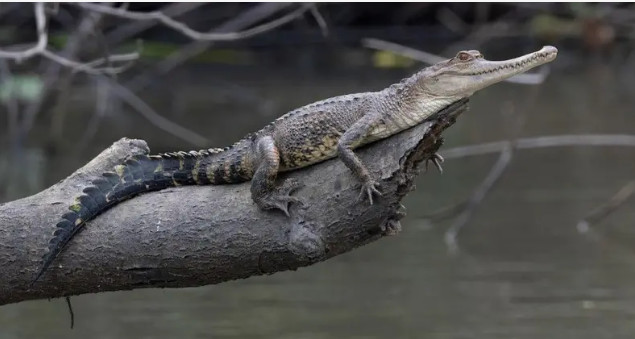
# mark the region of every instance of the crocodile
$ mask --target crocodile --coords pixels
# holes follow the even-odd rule
[[[279,210],[288,216],[290,203],[304,203],[292,194],[300,185],[296,182],[288,180],[276,185],[276,178],[279,173],[305,167],[337,156],[361,182],[360,196],[373,204],[373,198],[381,196],[379,184],[354,152],[356,148],[390,136],[431,119],[446,106],[469,97],[477,91],[515,75],[554,60],[557,54],[556,47],[546,46],[538,51],[504,61],[488,61],[476,50],[460,51],[455,57],[428,67],[380,91],[344,95],[322,100],[288,112],[260,130],[247,136],[229,147],[187,152],[166,153],[157,155],[135,155],[93,181],[73,203],[57,224],[34,281],[38,280],[68,243],[89,221],[110,207],[142,193],[183,185],[220,185],[251,181],[251,198],[261,210]],[[436,165],[441,157],[433,157]]]

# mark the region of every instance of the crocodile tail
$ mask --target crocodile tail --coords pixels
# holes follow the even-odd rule
[[[114,205],[142,193],[160,190],[165,188],[183,185],[194,185],[199,183],[198,174],[202,163],[208,161],[214,154],[223,152],[223,149],[211,149],[206,151],[169,153],[151,156],[145,155],[136,155],[129,158],[121,165],[116,166],[113,172],[104,173],[102,177],[93,181],[91,186],[84,188],[83,195],[76,198],[74,203],[69,207],[69,211],[62,216],[62,220],[58,222],[52,238],[49,242],[47,254],[44,255],[41,266],[33,282],[37,281],[61,252],[67,243],[80,231],[87,222]]]

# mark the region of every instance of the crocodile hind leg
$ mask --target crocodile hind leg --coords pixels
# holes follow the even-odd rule
[[[272,137],[266,136],[258,140],[256,147],[256,162],[257,166],[252,180],[251,189],[252,199],[262,210],[279,209],[289,217],[288,207],[290,203],[302,203],[302,199],[289,195],[302,185],[292,180],[287,180],[281,185],[276,187],[275,183],[279,168],[280,155],[278,150]]]

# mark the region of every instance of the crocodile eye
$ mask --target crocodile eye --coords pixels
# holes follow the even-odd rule
[[[457,58],[461,61],[466,61],[471,60],[474,58],[469,53],[465,52],[459,52],[457,56]]]

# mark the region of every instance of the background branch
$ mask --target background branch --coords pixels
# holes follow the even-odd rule
[[[580,233],[584,233],[588,232],[591,226],[603,220],[629,200],[635,193],[635,181],[630,181],[619,190],[610,200],[593,210],[581,220],[577,223],[577,228]]]
[[[46,26],[46,16],[44,10],[44,3],[34,3],[34,13],[36,24],[36,31],[38,38],[38,40],[34,46],[25,50],[17,51],[6,51],[0,50],[0,58],[13,59],[19,62],[39,54],[46,49],[48,42],[48,34]]]
[[[530,149],[552,147],[585,146],[608,147],[635,147],[635,135],[623,134],[580,134],[576,135],[563,135],[520,138],[516,140],[516,149]],[[445,159],[451,159],[501,152],[507,145],[508,141],[493,142],[450,148],[441,152]]]
[[[110,78],[103,77],[103,79],[108,86],[112,89],[113,93],[123,101],[127,103],[154,125],[163,130],[179,138],[199,147],[205,146],[208,142],[207,138],[168,119],[159,114],[129,89]]]
[[[76,71],[85,72],[94,74],[101,73],[115,74],[122,71],[119,67],[95,68],[105,62],[107,58],[112,61],[121,62],[130,62],[139,59],[139,52],[124,54],[120,54],[98,59],[88,62],[82,62],[74,61],[61,55],[55,53],[48,49],[49,33],[46,26],[46,17],[43,3],[34,3],[34,13],[36,24],[36,28],[38,39],[34,46],[25,50],[12,51],[8,50],[0,50],[0,58],[14,60],[19,63],[36,56],[41,56],[51,60],[63,66],[68,67]]]
[[[173,29],[194,40],[217,41],[230,41],[248,38],[271,30],[283,25],[294,20],[313,8],[313,4],[302,4],[299,8],[284,16],[255,27],[238,32],[219,33],[215,32],[204,33],[192,29],[183,23],[173,19],[159,11],[147,12],[133,12],[121,7],[116,8],[90,3],[77,3],[76,5],[87,10],[132,20],[155,20],[160,22],[164,25]]]
[[[524,124],[524,120],[522,116],[517,113],[513,103],[507,101],[501,110],[501,115],[507,117],[511,135],[505,146],[501,151],[497,161],[490,170],[485,178],[478,186],[471,195],[465,202],[459,203],[460,209],[457,209],[458,216],[446,232],[444,239],[450,253],[454,254],[458,254],[460,249],[457,240],[460,232],[469,222],[475,210],[482,202],[485,198],[488,192],[490,192],[508,168],[511,162],[517,138]],[[445,209],[450,211],[453,209]]]
[[[151,84],[154,79],[164,75],[191,59],[204,52],[214,45],[214,41],[193,41],[174,52],[169,54],[165,58],[143,72],[135,76],[125,84],[129,88],[134,92],[141,91]],[[293,5],[289,3],[263,3],[245,11],[228,21],[219,26],[215,31],[222,32],[241,30],[269,17]]]
[[[446,232],[444,238],[449,252],[456,255],[459,251],[457,239],[458,235],[461,230],[469,221],[476,208],[482,201],[486,195],[500,178],[512,160],[513,150],[513,142],[507,142],[507,146],[501,152],[497,161],[491,169],[486,177],[472,194],[468,200],[464,203],[459,204],[461,207],[460,213],[454,222]]]

